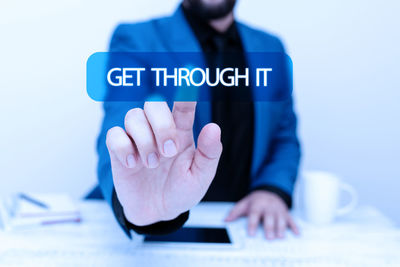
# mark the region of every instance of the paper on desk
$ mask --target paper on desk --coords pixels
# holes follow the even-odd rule
[[[379,218],[374,218],[374,213],[355,213],[354,218],[322,227],[315,227],[298,220],[302,233],[300,237],[294,237],[288,232],[287,239],[283,240],[270,242],[266,241],[261,230],[256,238],[249,238],[246,234],[246,219],[236,221],[243,236],[245,245],[241,249],[223,250],[192,250],[186,249],[143,250],[133,245],[123,233],[115,221],[111,210],[106,203],[85,203],[79,205],[84,217],[84,224],[63,224],[45,228],[39,228],[32,231],[20,231],[5,233],[0,233],[0,266],[143,266],[181,267],[186,266],[196,267],[205,266],[209,267],[260,266],[264,267],[271,266],[364,266],[400,266],[400,230],[385,223]],[[193,223],[199,223],[202,218],[207,216],[211,220],[216,219],[218,226],[229,209],[219,205],[215,210],[215,217],[212,212],[216,206],[205,205],[191,210],[191,219]]]
[[[10,197],[1,203],[1,216],[3,223],[3,227],[7,230],[23,227],[66,222],[79,222],[81,218],[77,207],[69,196],[64,194],[28,194],[32,198],[46,204],[48,208],[41,207],[22,198],[19,198],[15,196]]]

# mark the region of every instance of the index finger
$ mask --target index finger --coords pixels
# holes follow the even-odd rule
[[[195,110],[196,106],[196,102],[174,102],[173,111],[172,110],[173,117],[175,121],[176,128],[185,131],[192,130],[194,121]]]
[[[180,144],[179,148],[182,150],[191,145],[194,144],[193,133],[193,126],[196,106],[196,102],[174,102],[173,110],[172,113],[176,128],[177,134]]]

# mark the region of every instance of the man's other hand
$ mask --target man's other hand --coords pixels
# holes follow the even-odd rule
[[[299,231],[297,226],[290,215],[287,207],[283,200],[279,196],[274,193],[262,190],[256,190],[238,202],[230,212],[225,220],[228,222],[233,221],[240,217],[244,216],[248,216],[248,232],[250,236],[254,236],[259,225],[262,224],[264,231],[265,237],[270,240],[277,238],[284,238],[284,235],[287,228],[290,228],[294,234],[298,235]]]
[[[222,152],[222,144],[220,140],[220,128],[215,124],[209,123],[200,131],[196,149],[193,137],[193,126],[196,102],[175,102],[172,113],[166,102],[146,102],[143,109],[137,108],[130,110],[125,116],[125,129],[118,127],[111,128],[107,134],[106,143],[110,155],[113,179],[116,192],[128,221],[137,226],[149,225],[161,221],[172,220],[198,203],[206,193],[214,177],[220,156]]]

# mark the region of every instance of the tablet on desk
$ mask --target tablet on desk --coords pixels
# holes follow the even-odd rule
[[[165,235],[148,235],[144,237],[143,246],[149,248],[192,248],[196,249],[233,248],[237,247],[239,243],[234,240],[230,234],[229,230],[223,226],[214,227],[204,226],[194,226],[190,225],[192,226],[183,227],[176,231],[176,232]]]
[[[167,242],[190,243],[207,243],[228,244],[232,243],[227,232],[226,228],[215,228],[193,227],[183,227],[176,231],[176,232],[164,235],[147,235],[144,240],[144,242]]]

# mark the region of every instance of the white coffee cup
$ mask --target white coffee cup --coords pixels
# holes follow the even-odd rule
[[[302,177],[303,189],[303,204],[304,206],[306,219],[313,224],[326,224],[332,222],[335,217],[344,215],[349,213],[356,207],[358,200],[357,194],[353,187],[348,184],[344,183],[335,175],[327,172],[319,171],[309,171],[303,173]],[[339,208],[340,202],[340,196],[343,191],[348,193],[350,195],[350,199],[349,203]]]

